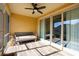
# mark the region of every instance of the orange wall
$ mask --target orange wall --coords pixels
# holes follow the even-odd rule
[[[10,18],[10,33],[19,32],[37,32],[37,19],[25,16],[16,14],[12,14]]]

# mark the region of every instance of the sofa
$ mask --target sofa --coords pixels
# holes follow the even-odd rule
[[[37,40],[37,36],[32,32],[15,32],[14,37],[15,35],[16,42],[20,42],[24,41],[35,40],[36,41]]]

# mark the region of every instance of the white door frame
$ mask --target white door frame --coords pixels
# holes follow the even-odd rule
[[[61,46],[63,51],[63,44],[64,32],[64,20],[63,22],[64,18],[63,16],[64,16],[62,12],[61,15]]]

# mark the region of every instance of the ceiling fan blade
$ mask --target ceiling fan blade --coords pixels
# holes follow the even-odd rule
[[[37,11],[42,14],[44,13],[38,10]]]
[[[38,5],[36,3],[32,3],[33,8],[34,7]]]
[[[33,8],[24,8],[26,9],[33,10]]]
[[[38,7],[38,9],[43,9],[47,7],[45,6],[40,6],[42,7]]]

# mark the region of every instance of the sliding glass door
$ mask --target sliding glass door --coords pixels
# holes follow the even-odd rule
[[[45,39],[45,20],[40,20],[40,39],[43,40]]]
[[[60,45],[61,45],[61,34],[63,30],[63,36],[62,35],[63,39],[63,42],[62,43],[64,47],[78,51],[79,51],[79,8],[76,8],[74,9],[63,13],[63,17],[62,18],[64,22],[63,23],[63,27],[60,25],[62,25],[61,18],[61,14],[54,16],[53,16],[52,20],[53,18],[52,23],[50,27],[50,18],[45,18],[45,19],[40,21],[40,37],[44,39],[48,40],[51,38],[49,36],[51,35],[49,35],[51,31],[52,33],[51,37],[52,35],[52,41],[51,39],[52,42],[57,44]],[[52,27],[52,29],[50,32],[50,28]],[[61,29],[62,27],[63,29],[62,31]]]
[[[79,51],[79,8],[77,8],[72,10],[71,10],[64,13],[64,37],[65,35],[64,39],[65,43],[64,41],[65,46],[63,46],[74,50]]]
[[[52,20],[53,19],[52,22],[50,22],[50,17],[46,18],[44,20],[40,20],[40,38],[43,40],[43,39],[46,40],[46,41],[51,42],[52,41],[53,43],[56,43],[56,44],[61,45],[61,14],[55,16],[53,16]],[[50,35],[50,32],[52,32],[52,34]],[[50,26],[50,23],[51,23],[51,26]],[[51,30],[49,29],[52,28]],[[52,38],[50,38],[52,36]],[[52,27],[53,27],[53,28]],[[52,30],[52,31],[51,31]]]
[[[46,18],[45,21],[45,39],[49,41],[50,41],[50,18]]]
[[[53,30],[52,37],[52,42],[57,43],[55,44],[61,45],[61,14],[58,15],[54,16],[53,17],[53,21],[52,25],[53,29],[52,32]]]

